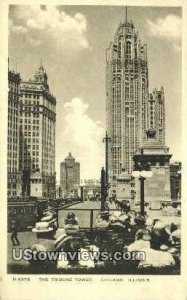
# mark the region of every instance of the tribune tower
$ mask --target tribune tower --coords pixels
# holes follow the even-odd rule
[[[133,23],[127,20],[126,14],[126,20],[120,23],[116,31],[114,38],[106,52],[106,125],[109,137],[112,139],[109,145],[109,181],[111,184],[112,192],[115,193],[116,185],[116,179],[124,167],[130,176],[133,169],[133,157],[138,149],[140,149],[147,140],[146,131],[151,128],[156,130],[156,139],[160,144],[164,145],[165,141],[165,120],[164,91],[162,87],[161,90],[154,89],[152,94],[149,94],[149,78],[147,52],[147,45],[141,42],[137,32]]]

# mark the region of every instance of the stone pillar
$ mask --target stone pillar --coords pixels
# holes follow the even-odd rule
[[[135,164],[141,163],[142,161],[150,164],[150,167],[153,174],[151,178],[146,178],[145,182],[145,202],[157,201],[158,202],[167,201],[171,200],[170,193],[170,171],[169,166],[170,158],[173,155],[169,154],[169,149],[167,146],[159,144],[159,143],[155,138],[156,131],[152,130],[148,130],[147,135],[147,140],[142,147],[139,152],[134,155],[134,160]],[[136,201],[140,200],[140,189],[138,183],[136,179]]]
[[[123,170],[121,174],[117,176],[116,181],[117,179],[117,181],[116,197],[118,201],[126,200],[130,201],[131,199],[131,178],[125,170]]]

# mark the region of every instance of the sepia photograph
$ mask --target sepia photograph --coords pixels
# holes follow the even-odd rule
[[[182,161],[182,28],[183,12],[181,6],[79,5],[35,5],[32,0],[32,5],[12,4],[8,6],[9,29],[8,44],[7,155],[7,274],[58,274],[58,276],[70,274],[147,275],[181,275],[181,182],[183,166]]]

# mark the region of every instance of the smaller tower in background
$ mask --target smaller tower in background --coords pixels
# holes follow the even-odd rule
[[[80,184],[80,163],[75,161],[75,159],[70,152],[69,154],[65,159],[60,165],[60,186],[66,196],[78,196],[78,192]]]

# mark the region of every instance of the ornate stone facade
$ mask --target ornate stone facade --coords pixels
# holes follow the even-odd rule
[[[145,201],[149,203],[152,201],[159,202],[169,201],[171,199],[170,190],[170,167],[169,165],[171,156],[172,156],[169,152],[169,148],[163,144],[162,144],[157,140],[157,136],[156,131],[151,129],[147,131],[147,140],[142,147],[139,152],[134,155],[134,159],[135,165],[139,163],[145,162],[150,165],[152,173],[152,177],[146,178],[145,183]],[[138,179],[136,179],[136,201],[139,201],[140,197],[140,193]]]
[[[56,116],[56,99],[49,90],[48,79],[47,75],[42,65],[41,65],[35,74],[33,79],[21,82],[20,113],[20,136],[21,140],[20,147],[20,168],[23,173],[23,195],[28,195],[40,197],[53,197],[55,193],[56,176],[55,175],[55,138]],[[37,186],[37,190],[31,186]],[[36,172],[37,176],[34,176]]]
[[[156,130],[156,140],[161,145],[165,145],[165,107],[164,90],[162,86],[161,90],[154,89],[152,94],[149,94],[149,81],[147,51],[147,45],[142,43],[135,28],[134,24],[126,19],[125,21],[119,24],[114,37],[114,41],[110,43],[110,47],[107,49],[106,56],[106,112],[107,118],[106,122],[108,135],[111,139],[109,146],[109,181],[111,185],[110,194],[116,194],[117,178],[121,171],[123,165],[130,176],[133,169],[133,157],[137,150],[142,147],[146,140],[146,131],[149,129]]]

